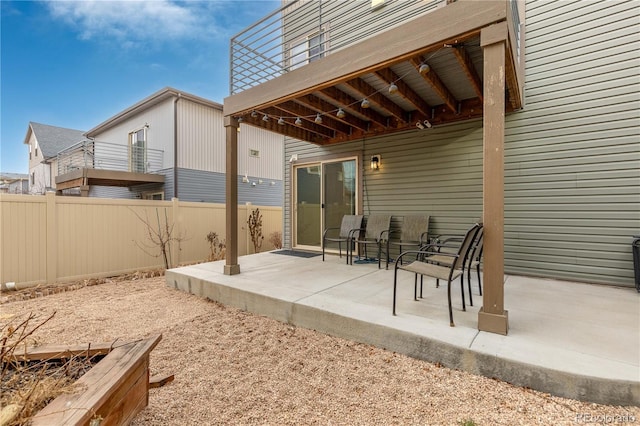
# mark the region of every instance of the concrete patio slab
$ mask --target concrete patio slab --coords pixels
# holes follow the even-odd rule
[[[634,288],[624,288],[514,276],[505,276],[505,308],[509,310],[510,329],[507,336],[477,331],[477,317],[482,301],[476,280],[472,279],[474,306],[468,306],[463,312],[459,281],[451,285],[456,327],[449,327],[445,284],[437,288],[434,280],[424,279],[423,298],[414,301],[413,275],[399,270],[397,316],[392,316],[393,270],[378,269],[376,264],[347,264],[337,256],[305,258],[268,253],[240,257],[241,275],[223,275],[223,261],[181,267],[166,272],[167,285],[203,297],[298,326],[381,347],[414,357],[561,396],[613,405],[640,405],[640,297]]]

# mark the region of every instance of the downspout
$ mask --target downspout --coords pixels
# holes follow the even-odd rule
[[[178,119],[177,104],[181,97],[181,93],[177,93],[177,96],[174,101],[174,162],[173,170],[174,186],[173,197],[178,199],[178,170],[177,166],[178,160]]]

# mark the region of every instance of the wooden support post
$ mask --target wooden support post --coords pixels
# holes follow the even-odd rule
[[[237,181],[238,131],[239,125],[238,120],[231,116],[224,116],[224,124],[226,131],[226,262],[224,266],[224,275],[234,275],[240,273],[240,266],[238,263],[238,192]]]
[[[506,335],[508,331],[508,312],[504,308],[504,147],[505,107],[505,58],[507,35],[507,28],[504,22],[483,29],[481,33],[481,45],[484,55],[484,110],[483,133],[483,211],[484,233],[484,267],[483,272],[484,282],[483,305],[478,314],[478,330]]]

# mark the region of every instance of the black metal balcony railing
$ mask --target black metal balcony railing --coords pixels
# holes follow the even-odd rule
[[[86,168],[144,173],[155,173],[162,169],[164,152],[160,150],[141,147],[133,147],[105,142],[95,141],[83,141],[68,148],[57,155],[57,161],[58,175],[62,175],[77,169]]]
[[[320,58],[421,15],[447,5],[456,0],[391,0],[369,1],[317,0],[289,0],[281,7],[233,37],[230,42],[230,91],[232,95],[265,82]],[[518,0],[508,0],[511,5],[516,41],[516,54],[520,59],[520,19],[518,9]]]
[[[388,0],[381,2],[382,6],[377,7],[374,1],[342,1],[332,0],[318,1],[292,0],[251,26],[234,36],[230,42],[230,91],[232,95],[265,82],[322,57],[330,54],[394,26],[440,7],[446,6],[448,0]]]

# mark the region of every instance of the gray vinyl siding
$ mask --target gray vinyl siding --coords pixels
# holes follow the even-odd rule
[[[208,172],[190,169],[178,169],[178,199],[185,201],[219,203],[223,204],[226,202],[225,195],[225,173]],[[238,194],[238,203],[241,204],[251,203],[255,205],[266,206],[282,206],[282,181],[278,180],[270,180],[249,176],[250,183],[242,183],[243,176],[237,176]],[[255,182],[255,187],[251,184]]]
[[[139,198],[137,192],[132,191],[125,187],[96,186],[94,185],[90,187],[89,195],[90,197],[107,198],[130,199],[134,199]]]
[[[640,10],[635,1],[561,1],[528,1],[526,11],[526,81],[524,110],[507,115],[505,134],[505,269],[507,273],[628,286],[632,286],[634,277],[631,249],[632,236],[640,234]],[[449,126],[367,139],[363,141],[322,147],[290,140],[285,143],[285,159],[297,152],[299,161],[342,153],[361,156],[362,214],[387,213],[399,216],[414,213],[431,214],[431,235],[460,233],[482,215],[482,121],[477,120]],[[285,168],[285,245],[291,246],[291,166]],[[372,154],[381,154],[381,171],[373,172],[367,168]]]
[[[507,117],[505,163],[505,264],[515,273],[556,277],[575,280],[627,285],[633,284],[631,247],[632,235],[640,234],[640,64],[639,9],[635,1],[561,2],[528,1],[526,15],[526,106],[524,111]]]
[[[298,153],[298,164],[313,159],[357,155],[360,159],[360,195],[361,214],[390,214],[397,217],[392,221],[395,227],[403,215],[426,214],[431,216],[430,233],[434,235],[462,233],[482,216],[482,129],[480,119],[453,126],[447,126],[424,131],[412,130],[398,135],[377,137],[355,142],[321,147],[292,140],[285,142],[285,157],[289,159],[292,153]],[[291,167],[286,167],[285,204],[284,224],[285,244],[291,246],[291,207],[292,199],[290,179]],[[375,154],[381,155],[381,168],[378,172],[369,170],[370,157]]]

